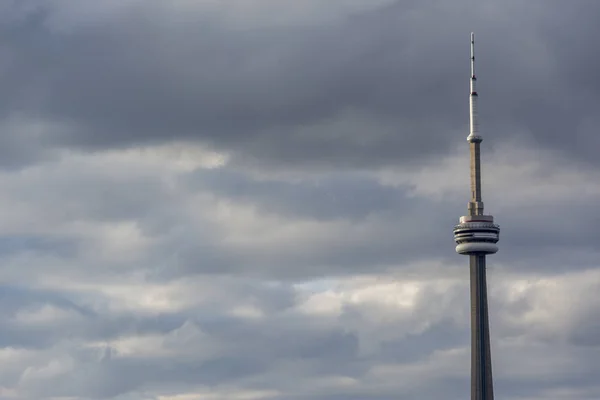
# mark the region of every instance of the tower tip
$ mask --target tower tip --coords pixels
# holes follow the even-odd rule
[[[470,56],[470,124],[470,132],[468,138],[467,138],[469,142],[481,142],[482,140],[478,133],[477,112],[476,102],[477,100],[476,80],[475,63],[475,56],[474,33],[471,31]]]
[[[471,74],[472,78],[475,77],[475,49],[474,38],[474,34],[475,33],[471,32],[470,54],[471,64]]]

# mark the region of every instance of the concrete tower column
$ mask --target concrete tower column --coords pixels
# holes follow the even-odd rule
[[[468,204],[468,215],[461,217],[459,223],[454,229],[454,237],[456,244],[456,250],[459,254],[468,255],[470,264],[471,337],[471,400],[494,400],[489,325],[486,274],[486,255],[496,253],[498,249],[497,244],[500,230],[498,225],[494,224],[493,216],[484,214],[484,208],[481,191],[481,172],[480,145],[483,139],[479,134],[477,108],[478,94],[476,90],[475,60],[474,45],[474,34],[471,32],[471,67],[470,90],[470,130],[467,138],[470,150],[470,176],[471,198]]]

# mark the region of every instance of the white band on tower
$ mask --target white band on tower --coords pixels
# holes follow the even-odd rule
[[[470,56],[471,64],[470,91],[470,124],[469,135],[467,139],[470,142],[481,142],[482,139],[478,131],[477,106],[477,102],[478,94],[476,88],[476,79],[477,81],[475,70],[475,60],[474,37],[474,33],[471,33],[471,58]]]

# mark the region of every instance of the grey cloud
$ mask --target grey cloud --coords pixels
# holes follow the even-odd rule
[[[39,332],[38,343],[44,337],[48,344],[65,342],[74,344],[64,348],[70,352],[66,354],[81,364],[76,370],[50,378],[55,383],[49,387],[46,378],[22,378],[30,392],[46,395],[106,398],[150,385],[166,384],[174,380],[183,384],[215,384],[235,381],[244,377],[268,374],[279,364],[288,365],[290,361],[296,362],[300,372],[314,376],[336,374],[360,377],[368,371],[368,364],[358,356],[358,336],[346,327],[357,326],[369,310],[360,308],[338,323],[333,319],[323,326],[309,316],[288,312],[284,309],[276,311],[271,308],[271,314],[264,319],[250,320],[231,317],[205,318],[211,311],[196,309],[159,316],[157,326],[152,318],[138,316],[134,319],[120,319],[110,328],[109,316],[98,310],[94,312],[87,311],[77,325],[49,320],[37,330],[23,331],[18,336],[22,347],[28,336]],[[120,356],[118,351],[110,350],[110,341],[130,334],[162,333],[168,345],[181,350],[183,345],[191,351],[202,344],[206,335],[228,345],[220,356],[203,359],[192,352],[186,357],[174,359],[151,357]],[[77,345],[82,340],[100,340],[108,344],[103,352],[86,349]],[[41,293],[42,301],[62,307],[75,307],[86,299],[56,301]],[[243,284],[261,297],[269,296],[274,290],[264,287]],[[27,291],[22,298],[29,303],[39,303],[34,291]],[[11,325],[5,323],[0,330],[3,336],[11,330]],[[194,322],[184,315],[190,312],[199,313]],[[260,308],[268,311],[271,305],[265,302]],[[244,301],[243,295],[236,302]],[[214,305],[206,304],[214,310]]]
[[[1,289],[2,297],[2,307],[0,311],[4,321],[3,327],[0,331],[0,346],[7,348],[28,349],[48,349],[63,341],[77,341],[82,339],[96,341],[109,341],[133,332],[140,334],[147,333],[166,333],[181,325],[185,319],[181,316],[169,315],[147,316],[130,313],[106,313],[91,307],[75,295],[63,292],[49,292],[13,287],[5,287]],[[51,319],[47,321],[29,322],[21,320],[23,312],[35,314],[41,312],[48,306],[52,307],[67,314],[66,318],[53,323]]]
[[[184,3],[136,0],[97,19],[90,14],[81,20],[68,1],[52,1],[53,6],[0,5],[0,82],[0,164],[7,169],[45,161],[36,169],[3,176],[3,237],[0,243],[1,279],[25,284],[0,287],[0,347],[7,360],[0,369],[0,399],[11,387],[33,400],[51,396],[156,400],[160,394],[192,392],[200,387],[281,391],[274,399],[464,399],[468,389],[468,355],[439,355],[468,345],[468,279],[444,289],[421,288],[412,306],[403,309],[390,298],[375,305],[347,289],[339,315],[298,312],[307,293],[299,294],[292,284],[313,279],[395,272],[407,279],[435,282],[457,273],[453,266],[465,261],[452,252],[451,229],[465,209],[465,200],[410,197],[410,187],[385,188],[362,170],[394,163],[408,171],[446,153],[466,133],[467,33],[477,31],[482,126],[488,147],[514,137],[565,153],[573,163],[594,162],[599,88],[595,55],[597,2],[581,2],[575,6],[553,1],[448,4],[440,1],[393,2],[338,19],[293,23],[236,25],[193,7],[177,13]],[[588,197],[570,204],[508,204],[495,214],[502,227],[502,250],[489,262],[497,393],[514,399],[597,398],[595,286],[576,282],[567,289],[582,296],[567,317],[555,324],[543,318],[536,327],[525,317],[543,309],[547,315],[561,315],[558,305],[539,300],[539,292],[527,292],[515,301],[509,290],[497,290],[503,275],[494,264],[517,277],[548,277],[598,265],[596,199]],[[229,165],[219,170],[152,176],[90,165],[87,170],[47,172],[66,147],[81,154],[181,140],[191,140],[233,155]],[[94,235],[97,225],[113,228],[123,221],[133,222],[151,242],[138,258],[115,255],[136,238],[115,235],[113,248]],[[166,285],[190,279],[196,286],[173,296],[186,305],[162,312],[140,304],[161,302],[161,295],[143,292],[145,285]],[[168,352],[143,356],[122,351],[120,339],[152,337]],[[304,171],[299,181],[258,179],[248,169]],[[68,315],[62,319],[19,320],[16,316],[39,311],[49,305]],[[98,292],[100,286],[122,285],[129,301]],[[357,386],[322,385],[322,378],[355,378]],[[245,207],[249,214],[211,216],[229,205]],[[373,370],[385,364],[402,369],[379,380]],[[515,377],[514,370],[533,360],[546,366],[541,372],[532,367]],[[91,232],[67,230],[72,219],[90,227]]]
[[[410,187],[391,188],[382,185],[372,178],[351,172],[308,176],[294,182],[282,180],[260,180],[251,175],[228,169],[204,170],[178,174],[170,187],[160,176],[130,174],[126,169],[115,180],[89,166],[72,165],[79,171],[69,171],[70,164],[65,162],[64,167],[23,174],[21,180],[8,180],[4,188],[15,193],[7,207],[28,205],[23,214],[34,219],[38,216],[53,228],[55,234],[5,235],[4,242],[7,249],[3,256],[8,263],[18,259],[19,266],[28,261],[18,258],[28,254],[57,257],[63,269],[70,268],[72,274],[95,276],[135,270],[145,271],[150,279],[159,280],[203,273],[224,274],[232,273],[271,279],[311,279],[325,274],[344,275],[381,271],[422,259],[426,255],[455,265],[462,259],[452,251],[452,228],[465,209],[465,201],[449,198],[443,200],[409,196]],[[589,268],[597,260],[596,237],[600,236],[594,210],[596,199],[578,199],[568,214],[561,203],[521,205],[517,202],[505,205],[496,213],[497,199],[488,203],[502,229],[501,251],[489,262],[508,265],[519,270],[552,273],[565,268]],[[88,237],[67,230],[72,218],[89,224],[131,222],[153,243],[137,260],[111,266],[95,247],[87,248],[97,240],[93,234]],[[255,213],[255,221],[246,226],[245,216],[237,220],[234,214],[223,221],[209,217],[222,202],[245,207]],[[214,198],[214,202],[188,204],[186,199],[200,194]],[[16,273],[21,275],[41,273],[32,267]],[[263,236],[272,236],[276,243],[267,239],[252,241]],[[273,222],[264,225],[256,222],[273,218]],[[83,266],[72,265],[75,256]],[[512,189],[518,194],[520,187],[512,185]],[[232,232],[239,240],[230,240]]]
[[[316,176],[297,182],[271,181],[258,181],[245,174],[226,169],[200,170],[185,177],[183,181],[186,187],[198,189],[208,189],[217,196],[249,204],[254,204],[263,212],[277,214],[295,218],[325,220],[362,220],[372,213],[407,207],[414,207],[418,200],[407,199],[404,191],[381,185],[373,179],[358,177],[352,174],[340,174],[325,176]]]
[[[107,302],[106,295],[99,293],[84,293],[71,289],[52,290],[27,287],[6,285],[0,288],[0,314],[5,322],[0,330],[0,344],[5,347],[22,348],[49,348],[63,340],[77,342],[81,340],[110,342],[127,335],[166,334],[179,328],[189,320],[195,321],[209,333],[218,336],[226,332],[243,332],[233,318],[224,315],[228,308],[242,303],[256,307],[266,313],[281,313],[295,305],[297,298],[290,285],[278,284],[267,284],[257,281],[209,277],[213,285],[219,285],[217,291],[199,285],[198,289],[201,295],[209,298],[193,308],[188,307],[174,312],[165,311],[113,310]],[[33,314],[41,312],[48,306],[69,314],[63,319],[45,318],[31,321],[23,320],[22,312]],[[231,293],[220,293],[225,290]]]
[[[194,233],[184,230],[166,239],[166,247],[178,249],[169,270],[173,273],[177,264],[186,272],[211,270],[215,272],[232,271],[238,266],[244,266],[244,274],[265,273],[280,276],[318,276],[325,265],[329,273],[350,274],[377,270],[419,259],[425,254],[429,257],[438,257],[450,263],[456,263],[459,258],[449,250],[452,229],[461,214],[465,214],[465,202],[452,199],[443,201],[407,196],[408,187],[392,188],[382,186],[373,180],[350,175],[317,179],[318,186],[310,179],[296,183],[255,181],[246,175],[224,171],[195,173],[189,185],[203,188],[235,202],[256,207],[259,216],[278,216],[291,225],[296,221],[352,221],[344,232],[333,230],[338,236],[316,241],[307,236],[282,242],[283,246],[258,245],[242,249],[220,242],[218,227],[213,230],[213,238],[199,244],[192,238],[203,236],[202,231]],[[578,206],[566,213],[563,204],[507,205],[494,215],[501,226],[501,251],[489,262],[510,265],[519,270],[554,273],[565,268],[588,268],[596,263],[598,254],[596,238],[600,236],[599,226],[595,213],[596,199],[577,200]],[[512,189],[518,194],[519,186]]]
[[[465,209],[464,201],[452,199],[442,201],[408,196],[408,187],[393,188],[382,186],[371,178],[357,176],[349,173],[309,178],[294,183],[282,181],[259,181],[248,175],[228,170],[202,170],[178,177],[179,191],[173,191],[157,178],[121,176],[117,182],[103,175],[75,174],[49,179],[39,175],[34,179],[7,186],[18,190],[19,196],[14,199],[22,204],[44,204],[43,217],[57,227],[57,237],[31,236],[8,236],[4,239],[7,247],[6,260],[33,251],[40,255],[55,255],[69,265],[75,254],[84,259],[90,274],[112,273],[121,268],[146,270],[152,279],[207,273],[231,273],[283,279],[308,279],[327,274],[371,273],[420,259],[425,255],[454,264],[461,259],[452,252],[452,228]],[[594,264],[597,254],[595,238],[600,235],[594,215],[595,199],[582,201],[567,214],[561,204],[535,204],[530,207],[510,205],[497,212],[491,209],[502,228],[501,250],[490,263],[513,264],[515,268],[550,274],[565,267],[586,268]],[[60,230],[72,217],[89,223],[133,221],[143,234],[155,241],[140,261],[109,269],[94,249],[87,250],[86,245],[90,240]],[[256,209],[256,219],[276,217],[279,222],[247,231],[250,236],[270,235],[270,231],[298,225],[295,235],[280,238],[276,246],[267,240],[242,245],[226,240],[229,234],[243,228],[235,217],[221,223],[206,217],[190,219],[190,209],[184,207],[185,196],[199,193],[210,194],[220,200]],[[196,206],[209,216],[213,206],[200,204]],[[313,237],[320,229],[332,235],[321,238]],[[318,223],[322,226],[306,227],[304,223]],[[546,254],[552,254],[552,260],[544,259]],[[15,244],[25,239],[21,248]],[[45,195],[38,199],[40,189]]]
[[[327,25],[234,29],[199,13],[176,14],[154,2],[147,2],[102,23],[64,32],[53,31],[44,24],[44,12],[26,28],[5,26],[10,39],[4,49],[9,56],[3,77],[10,84],[4,91],[5,113],[16,111],[65,125],[62,131],[42,139],[48,145],[74,146],[89,149],[163,142],[174,137],[194,139],[237,154],[236,162],[250,163],[358,166],[418,162],[421,156],[440,155],[465,127],[467,59],[465,40],[469,27],[481,32],[479,56],[481,68],[482,115],[486,132],[497,139],[526,132],[543,146],[551,146],[592,159],[582,139],[590,137],[599,96],[592,83],[587,89],[573,90],[584,82],[596,82],[596,62],[588,50],[598,37],[595,29],[577,29],[595,11],[596,3],[586,2],[563,13],[561,2],[508,3],[504,8],[488,2],[475,5],[399,2]],[[544,35],[552,26],[560,26],[562,34]],[[588,126],[574,126],[573,120],[588,121]]]
[[[468,293],[465,282],[451,286],[448,293],[424,286],[412,312],[403,313],[394,307],[383,312],[376,306],[348,304],[341,315],[316,316],[297,313],[289,308],[273,309],[261,319],[227,317],[214,305],[169,313],[160,317],[160,329],[147,330],[139,317],[135,329],[122,321],[117,325],[113,339],[152,332],[161,334],[165,345],[186,355],[177,357],[128,355],[111,348],[111,338],[105,338],[107,345],[103,348],[87,349],[78,345],[79,341],[94,339],[97,335],[91,333],[99,327],[92,319],[80,321],[81,328],[57,354],[72,359],[77,367],[49,377],[30,375],[21,379],[31,397],[52,395],[88,398],[110,398],[127,393],[160,391],[170,387],[188,388],[192,392],[196,386],[207,384],[214,387],[239,384],[248,389],[277,389],[293,398],[327,399],[342,396],[367,396],[384,399],[399,393],[412,398],[420,394],[427,398],[433,398],[444,390],[448,398],[461,398],[468,388],[468,364],[453,367],[465,370],[459,379],[449,371],[436,372],[442,376],[423,377],[408,390],[403,384],[375,388],[368,385],[370,368],[379,365],[409,366],[434,356],[435,351],[465,346],[468,342],[467,311]],[[509,349],[510,354],[504,354],[499,345],[493,349],[498,352],[497,385],[498,391],[516,397],[530,394],[533,398],[549,388],[592,383],[595,369],[593,357],[579,358],[578,344],[565,342],[556,337],[545,346],[559,345],[583,363],[569,375],[563,371],[564,366],[548,351],[545,370],[533,378],[514,380],[507,369],[509,360],[532,360],[527,350],[534,343],[534,357],[543,363],[544,357],[537,343],[525,342],[522,347]],[[351,377],[366,383],[365,388],[311,389],[310,380],[330,376]],[[238,279],[238,287],[265,299],[283,292],[288,298],[293,291],[282,287],[275,289]],[[207,340],[216,340],[226,346],[218,355],[207,357],[197,350],[206,345]],[[495,318],[494,344],[508,332],[502,327],[509,321]],[[239,291],[229,291],[231,304],[246,304],[246,297],[238,297]],[[378,345],[365,354],[360,353],[363,340],[373,340]],[[555,368],[553,383],[545,381],[548,368]],[[423,332],[415,327],[427,321],[431,324]],[[223,282],[206,277],[208,285]],[[272,300],[258,306],[268,310]],[[523,325],[520,334],[526,333],[530,329]],[[407,378],[400,375],[397,380],[404,383]],[[214,318],[207,318],[211,311],[216,313]],[[58,329],[57,322],[46,322]],[[302,300],[298,297],[293,304],[298,305]],[[406,338],[388,340],[384,337]],[[7,331],[4,324],[0,331]],[[439,383],[432,386],[432,379]]]
[[[72,257],[76,252],[77,245],[73,240],[54,238],[48,237],[44,235],[9,235],[2,237],[0,235],[0,259],[6,259],[16,255],[24,253],[35,254],[43,254],[61,257]]]

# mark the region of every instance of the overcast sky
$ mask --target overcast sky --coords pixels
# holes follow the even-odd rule
[[[496,398],[511,400],[597,400],[600,396],[600,107],[599,0],[454,0],[3,0],[0,9],[0,400],[398,400],[466,399],[469,392],[470,344],[467,258],[455,254],[451,228],[465,212],[469,194],[468,143],[469,32],[476,31],[485,205],[501,226],[500,252],[488,260],[493,362]]]

